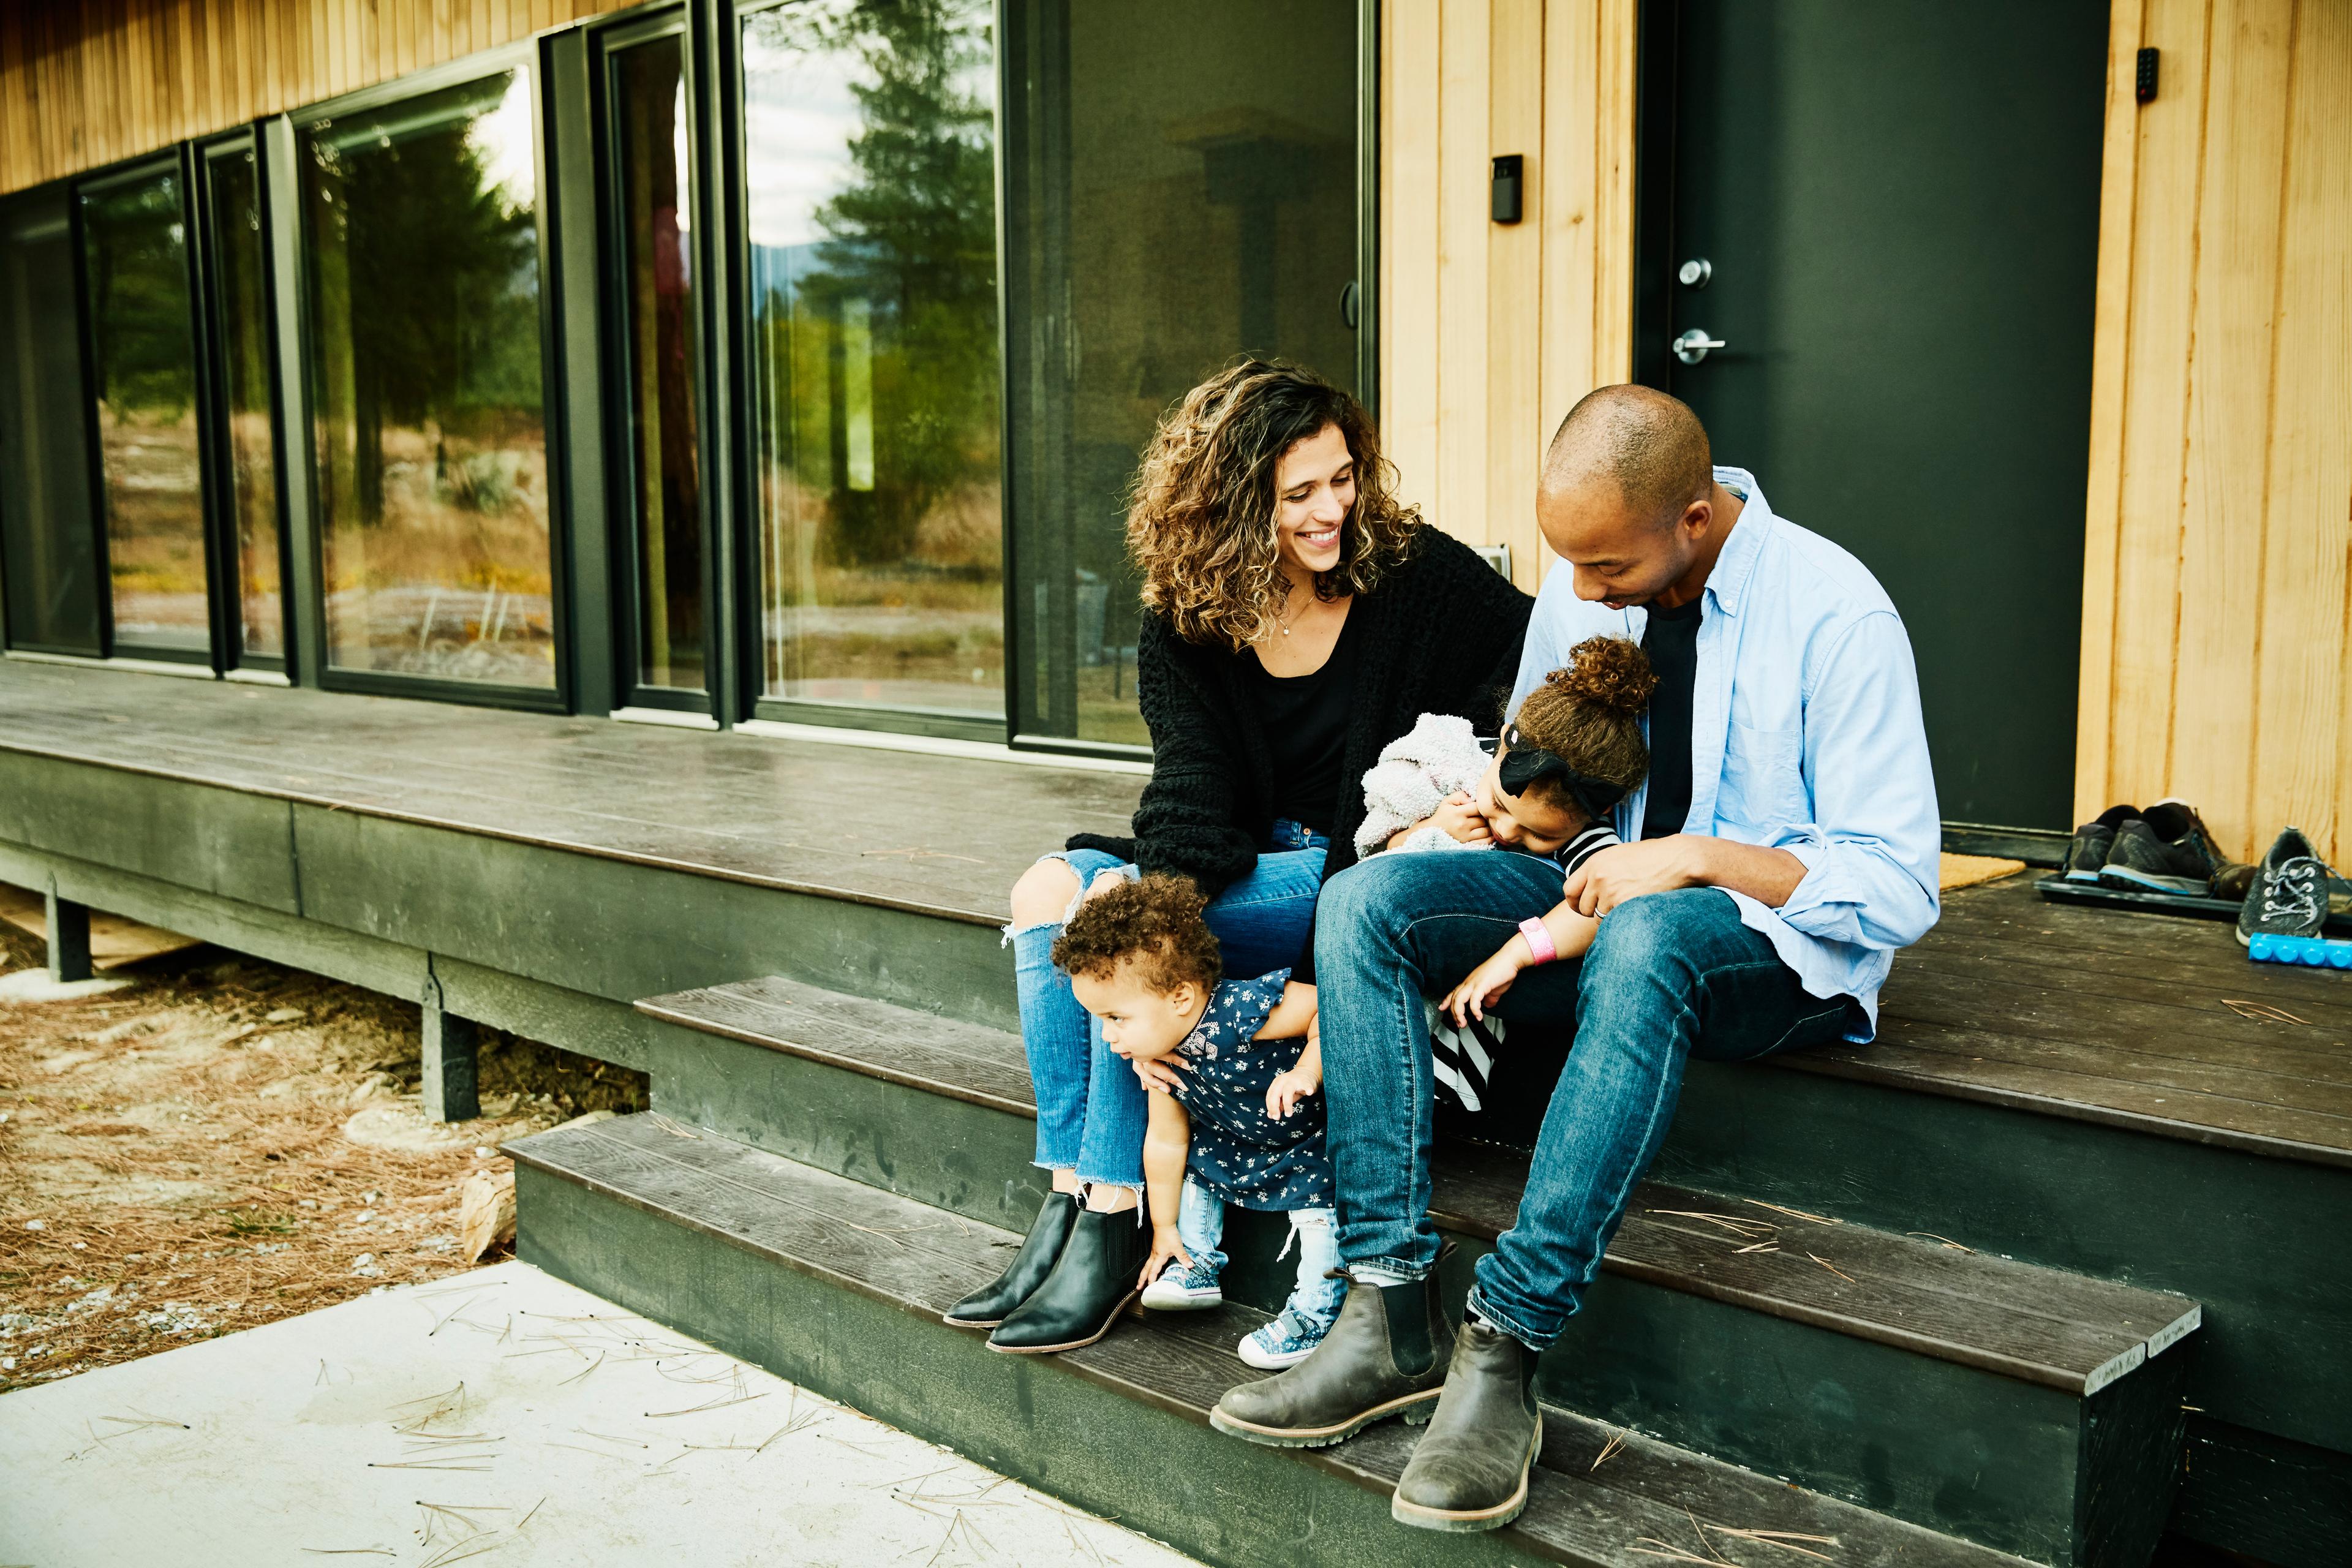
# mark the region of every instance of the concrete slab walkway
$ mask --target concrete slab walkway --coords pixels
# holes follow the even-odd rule
[[[281,1563],[498,1568],[555,1563],[702,1568],[758,1564],[1122,1564],[1129,1568],[1183,1568],[1189,1558],[643,1320],[518,1261],[427,1286],[401,1289],[0,1396],[0,1566],[100,1568],[169,1561],[181,1568]]]

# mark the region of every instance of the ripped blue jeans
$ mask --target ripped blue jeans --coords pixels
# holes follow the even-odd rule
[[[1129,1064],[1105,1047],[1093,1020],[1076,1002],[1067,976],[1051,963],[1050,949],[1063,929],[1059,921],[1007,929],[1006,940],[1014,951],[1018,1005],[1037,1110],[1035,1164],[1049,1170],[1075,1170],[1082,1183],[1142,1189],[1141,1149],[1147,1120],[1146,1094]],[[1252,872],[1226,887],[1207,907],[1204,919],[1220,942],[1226,973],[1244,979],[1294,966],[1301,956],[1322,875],[1328,840],[1294,822],[1277,821]],[[1104,851],[1077,848],[1046,857],[1068,864],[1083,889],[1105,869],[1134,878],[1136,868]]]

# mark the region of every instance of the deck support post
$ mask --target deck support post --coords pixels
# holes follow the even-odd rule
[[[60,984],[89,980],[93,977],[90,944],[89,910],[85,905],[60,897],[53,883],[45,893],[47,964],[50,980]]]
[[[439,980],[427,969],[423,995],[422,1066],[422,1100],[428,1120],[436,1122],[469,1121],[479,1114],[478,1068],[478,1030],[476,1023],[446,1011]]]

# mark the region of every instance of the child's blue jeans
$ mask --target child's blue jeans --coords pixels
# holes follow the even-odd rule
[[[1142,1189],[1141,1152],[1148,1114],[1146,1094],[1131,1066],[1102,1044],[1098,1027],[1075,999],[1067,976],[1053,966],[1049,952],[1063,926],[1055,921],[1007,929],[1006,940],[1014,951],[1018,1006],[1038,1115],[1034,1163],[1043,1168],[1074,1170],[1083,1183]],[[1320,883],[1328,840],[1290,821],[1277,821],[1253,870],[1211,900],[1203,919],[1221,942],[1226,973],[1246,978],[1294,965],[1301,956]],[[1067,863],[1084,889],[1104,869],[1136,876],[1136,868],[1104,851],[1079,848],[1049,856]]]
[[[1296,1284],[1286,1308],[1311,1325],[1328,1329],[1337,1319],[1347,1287],[1346,1279],[1330,1277],[1339,1267],[1335,1211],[1328,1208],[1307,1208],[1288,1212],[1293,1232],[1285,1250],[1295,1245],[1297,1252]],[[1198,1271],[1220,1277],[1228,1258],[1221,1249],[1224,1219],[1224,1202],[1188,1175],[1182,1185],[1178,1224],[1179,1234]]]

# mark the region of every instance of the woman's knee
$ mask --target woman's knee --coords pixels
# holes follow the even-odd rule
[[[1013,924],[1018,927],[1059,923],[1081,887],[1076,874],[1066,861],[1049,858],[1034,862],[1015,883],[1011,894],[1011,914]]]

